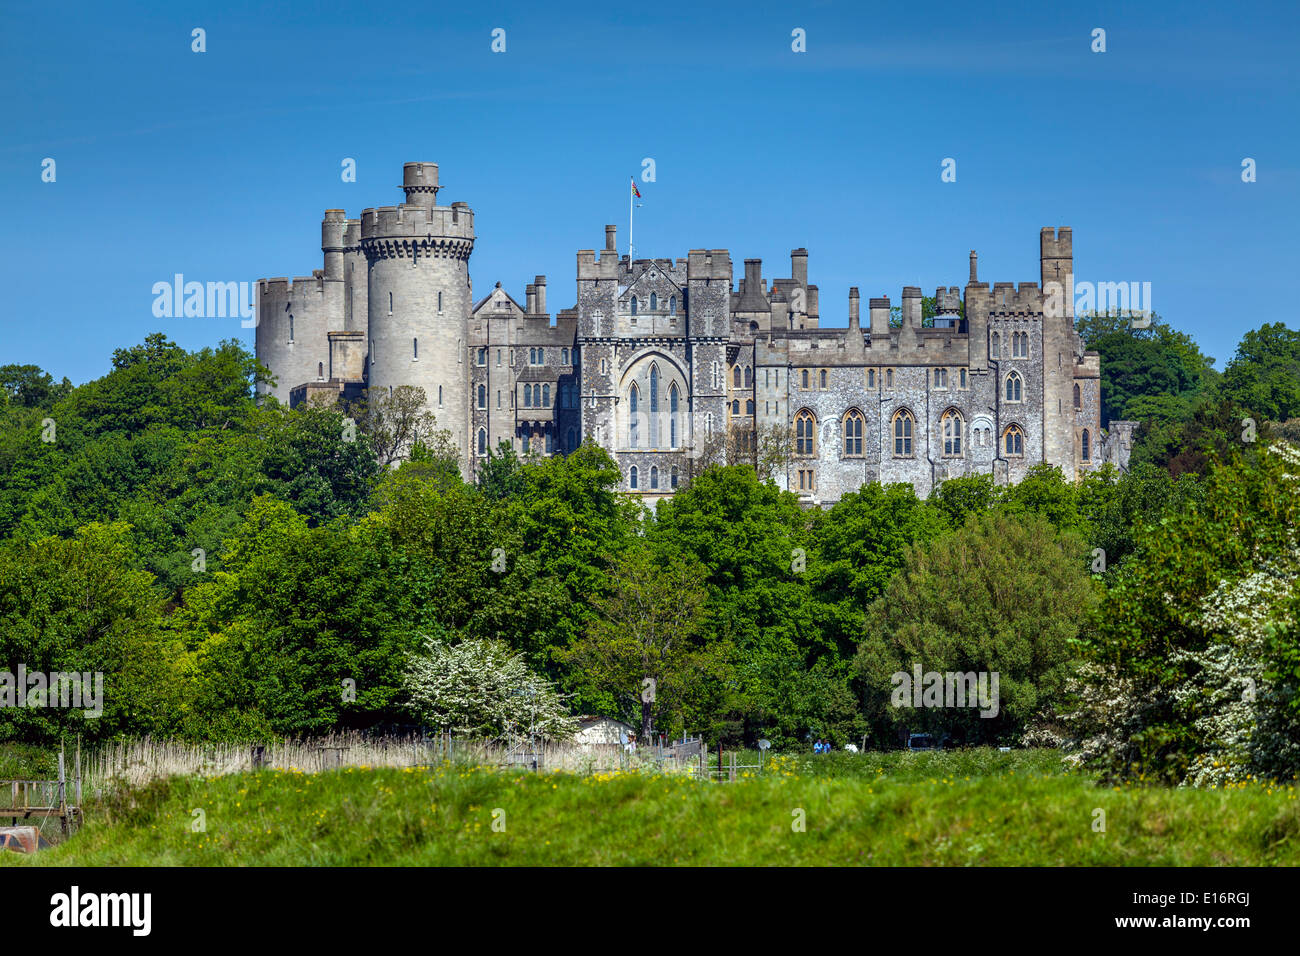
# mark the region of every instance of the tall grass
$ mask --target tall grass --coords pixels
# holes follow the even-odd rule
[[[532,755],[493,740],[440,737],[369,737],[354,732],[309,739],[285,739],[266,744],[261,755],[261,769],[315,773],[344,768],[393,768],[426,767],[450,761],[455,764],[501,766],[517,765],[532,769]],[[111,742],[89,756],[82,787],[91,794],[113,787],[138,787],[155,780],[179,776],[218,777],[257,769],[253,749],[249,744],[201,744],[146,738]],[[539,769],[589,773],[647,767],[655,763],[654,751],[644,750],[628,756],[616,745],[580,745],[569,743],[546,743],[537,754]]]

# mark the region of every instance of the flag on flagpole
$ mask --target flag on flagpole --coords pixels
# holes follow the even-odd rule
[[[635,183],[634,178],[631,178],[630,181],[633,195],[637,198],[641,198],[641,194]]]

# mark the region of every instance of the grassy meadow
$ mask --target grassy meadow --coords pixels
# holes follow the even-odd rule
[[[173,777],[114,792],[87,807],[85,825],[75,837],[34,859],[5,854],[0,865],[100,866],[613,865],[1104,865],[1300,865],[1300,805],[1294,785],[1252,784],[1227,790],[1198,790],[1130,785],[1110,789],[1063,769],[1055,752],[973,750],[941,753],[884,753],[778,756],[732,783],[703,782],[687,776],[629,772],[537,774],[450,763],[429,767],[350,767],[316,773],[275,769],[210,777]]]

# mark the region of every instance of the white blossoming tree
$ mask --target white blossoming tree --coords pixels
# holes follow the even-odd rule
[[[453,645],[438,639],[427,639],[422,653],[412,654],[404,681],[411,711],[426,724],[458,734],[506,739],[529,735],[555,740],[571,738],[577,726],[552,684],[528,669],[523,657],[498,640],[467,639]]]
[[[1111,776],[1155,776],[1186,786],[1216,786],[1247,779],[1291,779],[1300,769],[1300,475],[1300,450],[1278,441],[1213,469],[1205,499],[1188,510],[1166,514],[1156,526],[1139,530],[1137,552],[1106,595],[1087,657],[1069,688],[1076,703],[1066,722],[1072,759]]]

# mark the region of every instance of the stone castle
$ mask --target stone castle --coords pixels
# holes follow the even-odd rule
[[[466,478],[501,440],[525,454],[564,455],[590,437],[615,457],[623,476],[623,490],[651,499],[670,494],[705,463],[750,460],[807,503],[829,503],[871,481],[911,483],[922,496],[947,477],[990,472],[998,483],[1017,482],[1035,463],[1048,462],[1074,478],[1108,460],[1125,469],[1135,422],[1100,423],[1099,360],[1074,331],[1073,304],[1047,309],[1044,289],[1074,272],[1070,228],[1040,231],[1040,283],[980,282],[972,250],[967,285],[937,289],[928,324],[919,287],[902,288],[900,326],[886,297],[869,299],[865,325],[857,287],[849,290],[847,328],[822,328],[818,287],[808,283],[808,250],[792,250],[789,278],[764,279],[761,259],[747,259],[737,287],[729,251],[697,249],[678,259],[634,259],[617,253],[615,225],[605,226],[605,249],[577,251],[577,305],[550,315],[545,275],[527,285],[522,306],[499,285],[475,302],[468,265],[475,241],[474,213],[464,202],[439,205],[438,167],[430,162],[404,165],[405,204],[364,210],[358,220],[328,209],[321,224],[324,266],[309,277],[258,281],[256,353],[278,382],[265,390],[290,403],[420,386],[440,427],[451,430]]]

